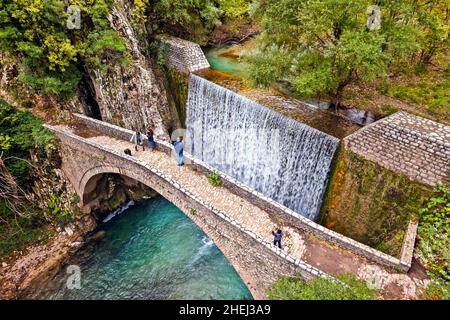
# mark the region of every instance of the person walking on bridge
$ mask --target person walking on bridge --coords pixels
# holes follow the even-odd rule
[[[142,146],[142,150],[145,151],[145,147],[143,141],[143,137],[140,131],[137,130],[133,135],[130,140],[132,142],[135,144],[135,151],[138,151],[138,146]]]
[[[146,131],[147,141],[148,145],[151,151],[152,151],[156,148],[156,144],[154,140],[154,133],[152,128],[148,128],[147,133]]]
[[[277,246],[281,249],[282,248],[281,243],[282,235],[282,231],[279,229],[275,230],[277,231],[273,230],[272,233],[274,237],[274,242],[273,240],[274,246],[275,246],[279,245]]]
[[[176,141],[172,141],[172,143],[174,146],[175,152],[177,156],[178,160],[178,166],[183,166],[184,164],[184,155],[183,151],[184,151],[183,137],[181,136],[179,136]]]

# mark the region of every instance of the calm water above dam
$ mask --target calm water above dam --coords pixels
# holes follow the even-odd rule
[[[49,299],[252,299],[251,294],[235,270],[217,247],[197,226],[176,207],[162,197],[150,199],[130,207],[103,224],[101,229],[106,232],[106,236],[96,243],[88,245],[77,253],[68,264],[80,265],[82,288],[69,290],[66,285],[67,276],[65,267],[32,298]]]

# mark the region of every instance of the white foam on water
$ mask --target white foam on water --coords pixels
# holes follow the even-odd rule
[[[135,201],[133,200],[131,200],[123,206],[117,209],[113,212],[109,214],[108,215],[102,222],[105,223],[109,221],[118,215],[119,215],[131,207],[135,205]]]
[[[339,139],[289,118],[220,86],[195,75],[191,74],[188,98],[186,148],[192,155],[287,207],[312,220],[317,219],[327,184],[332,160],[339,144]]]

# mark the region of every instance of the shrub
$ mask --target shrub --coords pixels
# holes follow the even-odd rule
[[[221,186],[223,182],[222,181],[220,174],[216,171],[212,172],[211,171],[208,175],[208,180],[210,184],[216,187]]]
[[[36,154],[45,158],[50,151],[56,147],[55,139],[53,134],[42,126],[42,122],[28,111],[20,111],[15,108],[4,101],[0,99],[0,151],[3,152],[3,159],[6,159],[5,164],[9,171],[14,177],[22,188],[28,188],[32,179],[31,174],[32,168],[29,162],[30,158],[30,154]]]
[[[352,275],[344,274],[337,277],[337,281],[320,277],[315,278],[309,281],[306,281],[301,278],[283,277],[276,281],[269,289],[269,298],[275,300],[374,300],[376,297],[376,291],[368,287],[366,283],[358,279]]]
[[[72,212],[64,208],[63,204],[62,203],[61,198],[55,195],[51,195],[51,197],[48,203],[47,204],[47,214],[50,216],[48,217],[50,221],[55,221],[59,226],[63,227],[72,222],[74,217]]]
[[[399,111],[399,109],[394,106],[388,104],[381,106],[381,111],[387,116],[388,116],[395,113]]]
[[[427,269],[432,277],[439,281],[450,282],[450,272],[448,263],[450,260],[449,238],[450,240],[450,187],[446,186],[442,184],[438,184],[435,190],[435,195],[429,199],[424,208],[420,209],[420,224],[418,230],[418,242],[417,252],[420,258],[426,265]]]
[[[421,298],[427,300],[450,300],[450,284],[436,281],[435,281],[430,284],[429,284],[424,293],[423,293]]]

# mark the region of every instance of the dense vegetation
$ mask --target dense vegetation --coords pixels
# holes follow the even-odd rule
[[[419,257],[426,266],[428,271],[435,283],[431,285],[425,296],[426,298],[439,299],[450,299],[450,267],[449,263],[450,259],[450,187],[439,184],[436,188],[435,193],[427,202],[423,209],[420,210],[420,224],[418,230],[418,241],[417,252]]]
[[[381,22],[378,28],[370,20],[376,14],[370,8],[374,1],[364,0],[343,1],[339,0],[282,0],[278,1],[256,0],[253,7],[254,13],[262,18],[264,31],[260,38],[260,48],[251,58],[250,78],[255,84],[266,86],[278,80],[288,80],[295,91],[302,96],[329,97],[337,104],[341,102],[344,89],[351,84],[379,80],[387,81],[389,76],[396,75],[406,72],[424,70],[436,56],[446,52],[448,44],[448,23],[449,15],[446,1],[437,0],[427,1],[395,0],[385,0],[376,2],[380,9]]]
[[[178,36],[189,38],[200,43],[206,43],[210,34],[215,27],[220,25],[224,19],[230,19],[234,20],[239,19],[247,15],[250,0],[205,0],[201,1],[183,0],[174,1],[168,0],[154,0],[147,7],[148,24],[153,32],[166,32]]]
[[[50,132],[42,127],[42,121],[37,118],[28,111],[19,111],[15,108],[4,101],[0,99],[0,149],[2,154],[2,158],[9,171],[19,185],[25,188],[31,184],[31,172],[32,168],[29,162],[31,153],[46,157],[55,147],[54,137]]]
[[[354,276],[345,274],[337,277],[337,281],[320,277],[315,278],[307,282],[300,278],[295,278],[285,277],[281,278],[274,283],[269,290],[268,294],[270,299],[279,300],[374,300],[376,297],[376,291],[368,287],[366,283],[357,279]]]
[[[34,181],[34,174],[36,163],[32,158],[47,158],[55,148],[54,139],[50,132],[43,128],[41,121],[27,111],[19,111],[0,99],[0,258],[14,250],[19,250],[24,246],[44,236],[43,231],[38,228],[44,220],[44,213],[39,210],[35,210],[34,204],[27,201],[27,195],[30,191]]]
[[[110,0],[79,0],[70,2],[81,9],[81,21],[80,28],[68,28],[67,24],[72,15],[67,12],[67,5],[64,0],[5,0],[0,3],[0,52],[7,52],[19,62],[18,79],[33,91],[65,97],[73,95],[76,87],[87,67],[105,71],[109,65],[128,61],[125,42],[118,33],[111,28],[107,18],[114,1]],[[176,1],[162,0],[151,1],[145,0],[133,0],[131,4],[133,23],[146,23],[152,34],[166,32],[200,41],[204,40],[208,32],[221,23],[221,18],[227,17],[236,19],[246,14],[249,0],[230,1],[222,0],[193,1],[189,0],[180,0]]]
[[[19,60],[19,80],[36,92],[59,95],[65,97],[71,96],[82,75],[85,65],[91,65],[100,68],[109,63],[125,60],[125,44],[119,35],[109,27],[107,16],[110,10],[111,0],[99,0],[93,1],[85,0],[73,1],[81,10],[82,17],[80,29],[69,29],[66,24],[70,17],[66,10],[66,2],[59,0],[5,0],[0,3],[0,51],[8,53]]]

